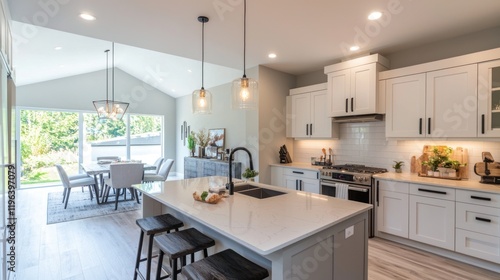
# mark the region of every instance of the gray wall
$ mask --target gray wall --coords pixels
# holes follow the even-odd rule
[[[21,86],[17,87],[16,105],[20,107],[85,111],[91,112],[95,111],[92,101],[97,100],[105,99],[105,70],[98,71],[39,83]],[[164,129],[165,133],[164,142],[164,156],[168,158],[175,158],[175,99],[168,95],[142,82],[117,68],[115,70],[115,100],[124,101],[131,103],[126,113],[143,114],[151,114],[164,116]]]

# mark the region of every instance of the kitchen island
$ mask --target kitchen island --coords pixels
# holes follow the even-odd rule
[[[194,227],[216,240],[216,246],[211,249],[210,254],[231,248],[243,256],[268,269],[273,279],[367,279],[368,231],[367,233],[368,213],[371,205],[299,191],[295,191],[263,184],[252,183],[252,185],[284,192],[282,195],[261,199],[248,196],[237,192],[232,196],[224,198],[216,204],[210,204],[193,200],[192,194],[196,191],[200,194],[211,186],[221,186],[227,182],[227,177],[214,176],[156,183],[149,183],[133,186],[143,193],[143,216],[147,217],[164,213],[169,213],[182,220],[187,227]]]

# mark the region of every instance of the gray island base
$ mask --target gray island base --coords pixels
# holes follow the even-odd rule
[[[143,217],[169,213],[183,221],[186,227],[194,227],[216,240],[216,246],[209,249],[209,255],[230,248],[252,261],[269,270],[271,279],[345,279],[360,280],[367,279],[368,251],[368,211],[371,205],[299,191],[295,191],[257,183],[251,185],[287,193],[263,199],[259,199],[236,192],[233,196],[225,197],[215,205],[193,200],[192,194],[196,191],[200,193],[208,190],[210,186],[223,186],[227,181],[227,177],[213,176],[138,185],[133,186],[143,193]],[[197,261],[202,256],[196,255]]]

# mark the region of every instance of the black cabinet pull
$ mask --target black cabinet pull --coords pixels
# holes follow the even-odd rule
[[[491,219],[483,218],[479,217],[475,217],[476,220],[486,222],[491,223]]]
[[[431,133],[431,118],[428,118],[428,135],[432,134]]]
[[[298,171],[292,171],[292,173],[297,174],[304,174],[304,172]]]
[[[379,181],[377,181],[376,188],[376,196],[377,208],[379,205]]]
[[[431,190],[418,188],[418,191],[433,193],[446,195],[447,193],[448,192],[441,191]]]
[[[354,98],[351,98],[351,112],[355,111],[353,110]]]
[[[485,134],[485,116],[483,113],[481,116],[481,133],[484,134]]]
[[[487,201],[491,201],[491,198],[485,197],[471,196],[471,200],[472,199]]]
[[[346,98],[345,102],[346,100],[345,105],[345,112],[348,113],[348,98]]]
[[[298,190],[298,180],[296,180],[296,190]]]
[[[422,135],[422,124],[423,120],[421,117],[419,120],[419,134]]]
[[[306,135],[309,135],[308,130],[308,124],[306,124]]]
[[[310,134],[312,137],[312,133],[313,131],[312,132],[313,126],[313,125],[311,122],[310,127]]]
[[[299,190],[302,191],[303,189],[302,184],[302,180],[299,180]]]

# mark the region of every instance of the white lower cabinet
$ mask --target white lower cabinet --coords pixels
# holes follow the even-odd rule
[[[308,192],[315,193],[319,194],[320,188],[319,171],[291,168],[289,167],[271,166],[271,184],[275,186],[285,187],[289,189]]]
[[[500,204],[498,204],[500,195],[481,192],[462,190],[457,190],[456,217],[456,251],[468,255],[500,264]]]
[[[413,240],[450,250],[455,250],[455,190],[450,188],[443,188],[432,186],[414,184],[410,184],[409,211],[409,238]]]
[[[288,176],[284,176],[284,180],[287,188],[300,191],[304,191],[319,194],[319,180],[300,178],[302,177]]]
[[[409,237],[408,232],[409,191],[409,184],[404,182],[390,181],[379,180],[377,183],[377,191],[376,214],[377,230],[383,232],[402,237],[407,238]]]

